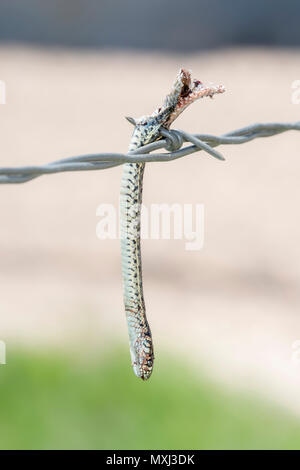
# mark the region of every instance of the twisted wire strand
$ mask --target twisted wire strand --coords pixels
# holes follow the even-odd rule
[[[257,138],[273,136],[291,130],[300,130],[300,121],[293,123],[263,123],[253,124],[237,130],[218,136],[207,134],[191,134],[185,131],[179,130],[171,130],[161,129],[161,140],[155,142],[144,146],[126,154],[118,153],[105,153],[81,155],[63,159],[44,165],[40,165],[11,168],[0,168],[0,184],[17,184],[24,183],[43,175],[66,172],[101,170],[121,165],[127,162],[131,163],[146,162],[165,162],[175,160],[202,150],[214,157],[220,160],[225,160],[221,153],[213,148],[222,145],[242,144],[253,140]],[[165,149],[168,153],[150,153],[161,149]],[[185,142],[193,145],[184,146]]]

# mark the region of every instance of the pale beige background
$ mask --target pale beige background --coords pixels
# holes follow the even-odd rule
[[[201,252],[186,252],[183,241],[144,241],[143,248],[145,296],[155,342],[158,368],[160,356],[170,347],[174,354],[182,354],[200,375],[204,367],[215,379],[246,390],[256,390],[300,413],[300,368],[292,364],[293,342],[300,339],[300,227],[299,212],[300,190],[300,134],[290,133],[237,146],[221,147],[227,162],[219,162],[201,152],[172,163],[149,164],[146,169],[144,203],[203,203],[205,207],[205,246]],[[300,106],[291,103],[292,82],[300,77],[300,52],[273,50],[234,50],[187,56],[122,53],[108,51],[104,53],[10,48],[1,47],[0,52],[0,79],[7,83],[7,105],[0,105],[0,167],[44,163],[66,156],[105,151],[125,152],[132,129],[122,116],[137,116],[151,112],[159,105],[181,66],[191,68],[195,76],[204,82],[224,83],[227,91],[224,95],[196,103],[177,120],[175,127],[192,132],[221,133],[256,122],[299,120]],[[118,343],[127,344],[127,333],[122,301],[119,241],[99,241],[96,237],[96,208],[101,203],[114,203],[117,207],[121,171],[119,167],[101,172],[73,173],[45,176],[24,185],[1,186],[0,277],[0,335],[7,343],[9,363],[9,347],[13,344],[41,345],[47,343],[55,347],[100,348]]]

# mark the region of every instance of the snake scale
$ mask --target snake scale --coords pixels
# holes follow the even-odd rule
[[[144,380],[148,379],[152,373],[154,358],[153,342],[150,327],[146,315],[143,291],[140,233],[143,178],[145,163],[125,163],[123,169],[120,197],[120,215],[123,293],[125,309],[128,327],[130,350],[133,369],[136,376]],[[166,97],[162,106],[157,109],[152,115],[143,116],[138,119],[128,118],[135,126],[129,148],[129,152],[161,138],[161,128],[168,129],[171,124],[186,107],[198,99],[205,96],[211,97],[217,93],[222,93],[225,89],[221,86],[205,86],[198,80],[192,80],[190,71],[181,68],[173,85],[171,92]]]

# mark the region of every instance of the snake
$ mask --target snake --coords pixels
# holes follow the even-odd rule
[[[122,268],[123,296],[128,329],[131,360],[135,375],[145,381],[151,376],[154,360],[154,350],[152,336],[146,312],[143,289],[141,245],[141,209],[145,163],[125,163],[123,167],[120,196],[120,229]],[[128,151],[129,153],[137,149],[162,138],[162,129],[168,130],[175,119],[192,103],[198,99],[206,96],[211,97],[215,94],[224,92],[224,86],[205,86],[200,80],[192,79],[190,70],[181,67],[170,92],[166,97],[162,105],[150,115],[146,115],[137,119],[127,118],[135,127],[133,132]]]

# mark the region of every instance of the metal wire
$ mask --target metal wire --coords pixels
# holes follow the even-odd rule
[[[221,145],[241,144],[262,137],[268,137],[282,133],[289,130],[300,130],[300,121],[293,123],[277,123],[255,124],[218,136],[207,134],[190,134],[186,131],[161,129],[161,139],[153,143],[147,145],[127,154],[115,153],[109,153],[89,154],[62,159],[45,165],[41,165],[12,168],[0,168],[0,184],[17,184],[24,183],[43,175],[63,172],[100,170],[114,167],[129,162],[165,162],[175,160],[202,150],[214,157],[221,160],[226,160],[214,147]],[[166,153],[150,153],[162,149],[169,151]],[[188,142],[193,145],[184,146]]]

